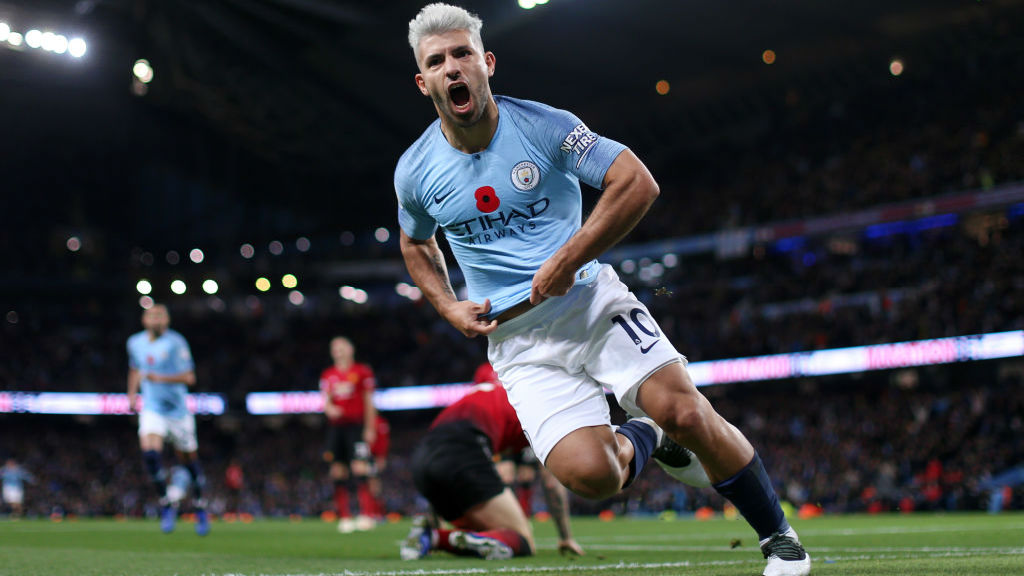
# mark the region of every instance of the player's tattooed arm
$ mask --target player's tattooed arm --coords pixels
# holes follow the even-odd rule
[[[485,315],[490,312],[490,303],[488,299],[482,303],[458,300],[450,281],[444,256],[434,237],[423,240],[411,238],[402,230],[400,246],[407,268],[414,282],[439,313],[457,329],[468,337],[488,334],[498,327],[496,321],[486,319]]]
[[[584,555],[583,549],[572,537],[569,519],[569,509],[568,490],[545,468],[541,465],[540,474],[546,503],[559,535],[558,551],[563,554]]]

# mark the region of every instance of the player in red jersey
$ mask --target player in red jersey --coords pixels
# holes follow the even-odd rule
[[[412,472],[415,485],[439,516],[454,526],[451,530],[438,528],[426,517],[416,517],[410,534],[400,547],[401,558],[409,560],[421,558],[434,549],[459,555],[496,559],[532,555],[535,549],[532,528],[517,499],[504,484],[496,471],[492,455],[521,452],[529,445],[514,410],[509,403],[505,390],[499,384],[485,383],[479,385],[464,397],[441,412],[431,425],[412,456]],[[543,468],[541,473],[547,505],[559,533],[559,551],[579,555],[584,553],[570,533],[567,490]]]
[[[354,362],[354,347],[348,338],[336,337],[331,340],[330,351],[334,364],[323,371],[320,380],[320,387],[324,402],[324,412],[328,420],[327,444],[323,457],[330,466],[330,476],[334,484],[334,499],[339,519],[338,530],[343,533],[373,529],[375,522],[370,515],[373,507],[372,498],[366,481],[370,471],[370,446],[375,442],[377,413],[373,401],[375,378],[372,370],[368,365]],[[349,497],[356,496],[360,513],[353,520]]]

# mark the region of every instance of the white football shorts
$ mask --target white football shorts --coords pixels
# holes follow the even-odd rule
[[[20,486],[10,485],[3,485],[2,492],[3,501],[9,504],[15,505],[16,504],[23,504],[24,492]]]
[[[504,386],[533,449],[542,463],[561,439],[579,428],[612,424],[604,388],[611,390],[624,410],[634,416],[645,416],[636,404],[637,389],[648,377],[665,365],[686,360],[665,337],[647,309],[618,278],[612,267],[606,264],[601,266],[597,279],[587,284],[574,286],[565,296],[550,298],[519,316],[500,324],[489,337],[488,356]]]
[[[198,445],[194,415],[190,414],[182,418],[170,418],[152,411],[144,410],[139,415],[139,437],[151,434],[159,436],[179,450],[188,453],[197,451]]]

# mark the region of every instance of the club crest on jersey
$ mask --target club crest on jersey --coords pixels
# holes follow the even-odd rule
[[[511,181],[515,188],[521,191],[527,191],[533,189],[538,185],[540,178],[540,171],[538,166],[534,163],[530,161],[523,161],[516,164],[513,168],[511,174]]]

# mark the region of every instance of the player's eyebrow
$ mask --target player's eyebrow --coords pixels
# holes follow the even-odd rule
[[[437,58],[441,58],[447,52],[456,52],[467,51],[472,52],[474,49],[471,43],[462,44],[434,52],[430,52],[424,57],[424,61],[428,64],[434,62]]]

